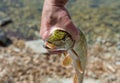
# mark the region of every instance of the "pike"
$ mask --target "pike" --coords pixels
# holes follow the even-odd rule
[[[45,40],[45,44],[44,46],[48,51],[49,54],[59,54],[63,53],[65,55],[65,59],[64,57],[62,64],[65,66],[67,66],[71,64],[72,63],[74,67],[76,74],[75,72],[73,83],[82,83],[83,81],[85,69],[87,57],[87,45],[85,37],[83,33],[79,30],[79,38],[77,40],[73,40],[72,36],[66,31],[58,29],[54,29],[56,30],[53,30],[50,36]]]

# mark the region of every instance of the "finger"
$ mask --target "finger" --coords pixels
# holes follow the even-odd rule
[[[40,35],[43,40],[46,40],[44,39],[48,38],[50,31],[51,27],[47,21],[46,18],[43,18],[41,21],[41,22]]]
[[[66,16],[63,17],[65,18],[61,18],[63,19],[59,21],[57,25],[59,26],[64,30],[71,34],[72,37],[75,41],[79,36],[79,32],[75,25],[73,23],[69,16],[70,15],[66,15]]]

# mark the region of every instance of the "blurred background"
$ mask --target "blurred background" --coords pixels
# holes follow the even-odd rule
[[[73,73],[74,75],[74,70],[72,66],[65,67],[61,65],[61,61],[62,59],[56,55],[47,56],[39,54],[42,51],[41,46],[41,42],[39,34],[42,8],[44,0],[0,0],[0,83],[72,83]],[[88,64],[86,68],[85,77],[84,83],[120,83],[120,78],[119,80],[120,74],[120,0],[69,0],[68,4],[66,6],[71,16],[73,21],[76,25],[78,27],[84,32],[88,43]]]

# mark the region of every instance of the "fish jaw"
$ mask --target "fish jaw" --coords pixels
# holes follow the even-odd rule
[[[48,49],[55,49],[57,47],[55,45],[48,42],[45,42],[44,48],[45,47]]]
[[[61,54],[66,52],[68,50],[64,49],[57,49],[55,45],[48,42],[44,42],[46,43],[42,46],[48,51],[46,53],[42,53],[47,55],[50,54]]]

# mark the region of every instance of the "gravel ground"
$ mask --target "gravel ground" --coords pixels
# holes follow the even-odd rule
[[[42,55],[39,53],[34,52],[35,49],[28,48],[23,40],[15,40],[14,38],[14,42],[11,46],[4,48],[0,47],[0,83],[58,83],[61,79],[65,79],[64,82],[61,81],[60,83],[64,83],[66,79],[65,78],[71,79],[68,81],[72,80],[73,74],[74,74],[74,70],[72,66],[71,65],[67,67],[62,66],[61,63],[62,58],[58,57],[60,56],[54,55],[48,56]],[[120,78],[119,80],[120,74],[120,49],[116,48],[116,45],[115,45],[110,42],[107,41],[102,43],[97,42],[93,45],[89,45],[88,52],[88,64],[86,68],[85,78],[85,82],[83,83],[88,83],[88,81],[94,83],[120,83]],[[57,82],[53,82],[53,80],[54,78],[54,81],[58,81]],[[51,78],[52,78],[52,80],[47,80]],[[33,43],[29,44],[32,45],[32,44]],[[51,82],[46,82],[49,81]]]

